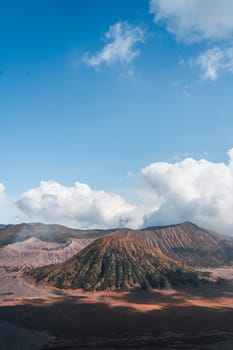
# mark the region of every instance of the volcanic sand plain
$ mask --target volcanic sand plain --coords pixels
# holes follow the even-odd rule
[[[0,278],[0,337],[2,349],[70,349],[177,349],[233,349],[233,269],[228,267],[211,270],[215,278],[220,277],[219,283],[209,283],[196,287],[188,287],[176,290],[172,289],[143,291],[139,290],[121,293],[112,291],[98,292],[85,292],[81,290],[60,290],[46,286],[37,286],[33,283],[24,279],[21,271],[13,271],[2,268]]]

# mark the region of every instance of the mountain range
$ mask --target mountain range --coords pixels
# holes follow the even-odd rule
[[[53,224],[31,223],[22,223],[18,224],[0,225],[0,247],[4,246],[8,244],[26,240],[27,239],[33,237],[49,242],[64,243],[67,239],[72,238],[86,238],[84,239],[92,238],[96,238],[100,236],[105,235],[113,230],[100,230],[96,229],[90,230],[82,230],[70,228],[62,225]]]
[[[233,261],[233,238],[206,230],[190,222],[186,222],[176,225],[151,227],[139,230],[126,229],[96,230],[81,230],[70,228],[60,225],[48,225],[36,223],[0,226],[0,266],[27,270],[29,274],[37,283],[48,283],[60,288],[82,288],[86,290],[126,290],[134,288],[161,288],[167,286],[177,286],[186,284],[197,285],[204,277],[194,269],[231,265]]]
[[[92,240],[100,237],[107,236],[137,238],[153,248],[160,250],[160,252],[167,256],[192,266],[202,267],[213,266],[213,267],[232,264],[233,258],[233,241],[232,237],[226,236],[209,231],[189,222],[168,226],[152,227],[139,230],[123,229],[99,230],[81,230],[70,228],[60,225],[47,225],[39,223],[32,223],[28,224],[24,223],[16,225],[4,225],[0,226],[0,257],[1,264],[1,253],[4,252],[6,260],[7,250],[13,251],[17,250],[15,244],[21,242],[20,249],[22,255],[25,250],[30,261],[30,251],[27,240],[33,237],[43,242],[53,243],[57,243],[57,258],[56,262],[60,262],[64,261],[63,249],[67,249],[70,244],[78,249],[73,251],[73,255],[92,242]],[[55,263],[54,258],[50,261],[46,258],[47,263]],[[43,261],[36,266],[44,265]],[[40,250],[40,243],[37,250]],[[48,243],[48,248],[52,246]],[[61,259],[58,258],[60,253]]]
[[[181,224],[168,226],[152,227],[141,230],[117,230],[111,234],[118,237],[128,237],[137,238],[143,241],[150,246],[158,249],[165,255],[192,266],[196,266],[200,267],[205,266],[218,266],[230,264],[233,259],[233,240],[229,237],[206,230],[190,222],[186,222]]]

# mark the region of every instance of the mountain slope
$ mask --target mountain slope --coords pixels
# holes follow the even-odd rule
[[[151,247],[159,249],[163,254],[192,266],[215,267],[223,265],[230,265],[233,261],[233,240],[228,237],[208,231],[188,222],[180,224],[160,227],[152,227],[140,230],[121,229],[101,230],[81,230],[69,228],[61,225],[47,225],[39,223],[22,224],[14,225],[8,225],[0,228],[0,248],[10,243],[20,242],[32,237],[48,242],[62,244],[71,239],[92,239],[105,236],[128,237],[139,239]],[[48,263],[47,259],[44,264]]]
[[[126,290],[134,288],[162,288],[169,285],[176,286],[190,283],[194,285],[198,284],[198,277],[197,273],[181,264],[171,259],[166,257],[155,249],[148,246],[140,240],[129,238],[104,237],[97,240],[63,264],[36,269],[30,272],[30,276],[35,278],[37,282],[45,282],[53,285],[59,288],[81,288],[85,290],[104,290],[108,289],[115,290]]]
[[[150,246],[159,249],[164,254],[179,261],[181,261],[192,266],[218,266],[232,263],[233,259],[233,242],[223,235],[215,234],[203,229],[192,223],[188,222],[182,224],[160,227],[152,227],[141,230],[118,230],[110,234],[115,237],[129,237],[139,239]]]
[[[60,243],[48,242],[42,241],[37,238],[32,237],[27,239],[27,240],[14,243],[7,245],[0,249],[0,266],[5,266],[13,268],[37,267],[42,266],[63,262],[79,252],[93,241],[93,239],[70,239],[64,243]]]
[[[84,238],[86,239],[95,238],[109,233],[112,230],[99,230],[95,229],[91,230],[82,230],[70,228],[60,225],[51,224],[33,223],[20,223],[22,224],[10,225],[3,225],[3,227],[0,227],[0,247],[18,241],[23,241],[29,238],[34,237],[44,241],[61,243],[65,241],[69,238]]]

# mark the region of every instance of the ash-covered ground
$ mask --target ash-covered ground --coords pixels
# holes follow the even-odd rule
[[[139,291],[120,293],[112,292],[84,292],[80,290],[58,290],[46,287],[38,287],[26,281],[23,276],[23,272],[8,268],[0,268],[0,337],[1,349],[5,350],[30,349],[34,350],[41,349],[195,349],[228,350],[233,348],[233,269],[228,267],[212,270],[215,275],[225,279],[218,284],[207,284],[197,288],[192,287],[181,290],[169,289],[165,290]]]

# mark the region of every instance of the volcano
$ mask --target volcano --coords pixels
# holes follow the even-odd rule
[[[80,252],[64,263],[35,269],[30,272],[30,276],[40,283],[47,283],[59,288],[83,289],[87,291],[100,290],[114,290],[118,291],[139,288],[145,289],[150,288],[162,288],[170,286],[175,287],[188,284],[194,285],[198,285],[199,279],[198,273],[185,265],[165,256],[158,250],[147,245],[142,241],[138,239],[126,237],[103,237],[95,241]]]

